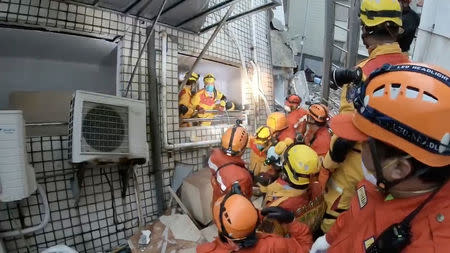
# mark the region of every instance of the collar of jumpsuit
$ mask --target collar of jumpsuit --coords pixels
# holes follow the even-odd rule
[[[380,55],[393,54],[397,53],[401,53],[402,51],[398,43],[396,42],[392,42],[394,43],[387,43],[379,45],[378,45],[371,50],[369,50],[369,59],[372,59]]]

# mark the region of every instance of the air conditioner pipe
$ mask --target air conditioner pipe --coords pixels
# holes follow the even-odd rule
[[[30,227],[24,229],[11,231],[1,232],[0,234],[0,238],[11,237],[22,235],[26,234],[33,233],[44,228],[48,223],[50,220],[50,210],[48,201],[45,190],[43,188],[40,184],[37,184],[37,189],[38,191],[41,196],[44,207],[44,211],[45,211],[44,217],[40,224],[36,226]]]
[[[180,143],[174,144],[169,144],[168,140],[167,117],[167,82],[166,78],[167,70],[167,34],[164,30],[161,33],[162,44],[161,49],[161,98],[162,104],[161,108],[162,112],[163,144],[164,149],[169,150],[175,150],[187,148],[208,146],[215,145],[220,143],[220,139],[214,140],[210,140],[195,142]]]

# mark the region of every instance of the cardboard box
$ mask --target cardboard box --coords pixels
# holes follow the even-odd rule
[[[212,194],[212,187],[210,182],[211,174],[209,168],[205,168],[207,169],[202,169],[188,177],[184,179],[181,191],[181,199],[183,203],[196,220],[205,225],[212,221],[212,212],[211,208]]]

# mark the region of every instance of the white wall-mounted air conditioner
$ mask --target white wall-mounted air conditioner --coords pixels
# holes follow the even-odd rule
[[[69,146],[70,156],[73,163],[79,163],[91,161],[110,162],[117,162],[123,159],[144,159],[148,160],[149,151],[146,133],[146,107],[145,102],[131,99],[96,93],[83,91],[76,91],[71,102],[71,108],[69,124]]]
[[[4,202],[20,200],[28,197],[35,191],[37,186],[33,167],[31,167],[27,161],[26,147],[25,144],[25,126],[22,111],[0,111],[0,201]]]

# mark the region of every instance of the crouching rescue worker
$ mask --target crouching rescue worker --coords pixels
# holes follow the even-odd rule
[[[319,158],[315,151],[305,145],[296,144],[298,145],[291,145],[284,153],[283,171],[280,177],[273,183],[266,187],[260,186],[261,192],[265,193],[264,207],[273,207],[278,206],[283,208],[296,214],[304,207],[310,203],[310,200],[314,199],[321,194],[321,189],[316,180],[319,170]],[[278,234],[284,236],[287,232],[283,228],[276,220],[264,219],[261,228],[265,232]]]
[[[230,128],[223,134],[221,142],[221,148],[217,148],[212,150],[208,163],[210,169],[212,173],[211,182],[213,190],[213,197],[212,204],[214,204],[217,199],[229,192],[233,183],[238,182],[244,196],[251,198],[252,194],[253,181],[250,172],[246,169],[245,164],[241,157],[247,147],[248,139],[248,133],[244,127],[240,126],[240,122],[237,122],[234,126]]]
[[[188,79],[186,83],[182,89],[179,93],[179,114],[181,119],[187,119],[192,118],[193,114],[194,114],[195,110],[191,102],[192,94],[192,90],[195,85],[196,85],[199,78],[198,74],[194,72],[193,71],[191,75]],[[191,124],[189,123],[181,123],[181,126],[191,126]]]
[[[330,145],[331,136],[327,124],[329,119],[328,114],[328,109],[325,105],[319,104],[312,104],[308,110],[308,114],[303,117],[298,123],[298,131],[301,135],[300,142],[302,142],[306,145],[311,147],[319,156],[324,156],[328,152]]]
[[[226,99],[225,95],[219,91],[215,87],[215,77],[211,74],[207,74],[203,79],[205,87],[199,91],[193,96],[191,101],[193,106],[197,111],[197,118],[204,118],[213,119],[215,114],[205,112],[208,110],[230,110],[234,109],[234,104]],[[201,126],[210,126],[212,121],[204,121],[200,122]]]
[[[275,171],[270,165],[264,164],[267,156],[267,151],[271,144],[271,137],[272,135],[269,126],[260,126],[256,131],[255,136],[251,138],[249,143],[250,153],[250,161],[249,170],[253,175],[254,184],[259,183],[266,186],[271,182],[276,175]]]
[[[288,131],[288,136],[293,139],[295,139],[296,135],[296,130],[295,126],[298,121],[307,114],[307,111],[300,107],[302,100],[299,95],[293,94],[292,94],[287,97],[285,101],[284,108],[287,114],[286,118],[287,118],[288,127],[286,131],[287,133]]]
[[[349,140],[362,141],[362,163],[365,179],[358,185],[356,194],[349,210],[341,214],[334,225],[327,234],[317,239],[312,248],[311,252],[386,252],[447,252],[450,244],[450,227],[449,223],[450,211],[450,199],[448,195],[450,188],[450,118],[443,115],[450,115],[450,72],[440,68],[419,64],[407,64],[403,65],[386,65],[372,74],[358,92],[354,102],[356,111],[354,115],[346,114],[336,116],[334,120],[340,120],[332,125],[335,133]]]
[[[256,232],[259,219],[258,211],[249,200],[239,194],[228,194],[214,203],[213,212],[214,221],[218,229],[219,236],[213,242],[200,245],[197,248],[197,253],[207,253],[211,252],[218,253],[241,252],[274,253],[308,253],[312,243],[312,237],[307,226],[294,220],[294,216],[292,212],[287,211],[279,207],[272,207],[262,210],[261,214],[266,217],[277,220],[285,226],[289,232],[291,238],[286,238],[276,235]]]

